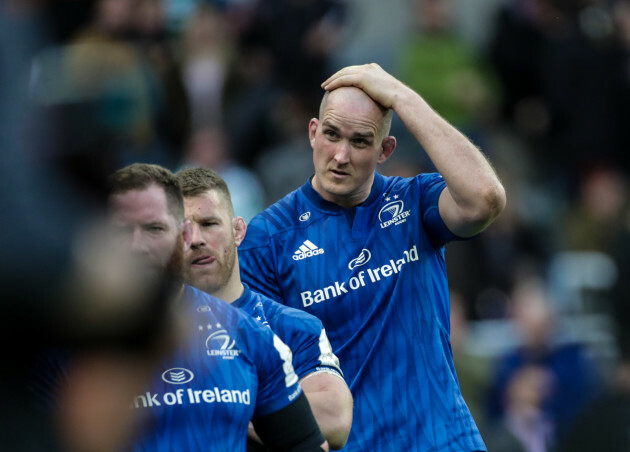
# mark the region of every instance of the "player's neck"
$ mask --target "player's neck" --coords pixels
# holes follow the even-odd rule
[[[244,292],[244,287],[239,277],[237,278],[232,278],[227,284],[216,290],[210,293],[214,296],[229,303],[232,303],[242,296]]]
[[[340,194],[334,193],[326,190],[315,174],[311,180],[311,186],[315,192],[317,192],[324,200],[344,208],[350,208],[355,207],[363,203],[369,197],[374,180],[374,176],[361,187],[359,187],[354,193]]]

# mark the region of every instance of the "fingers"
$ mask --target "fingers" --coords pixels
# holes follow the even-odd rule
[[[393,108],[393,101],[396,91],[401,89],[401,83],[394,77],[381,68],[378,64],[374,63],[369,64],[350,66],[343,68],[335,73],[322,83],[322,88],[329,92],[341,87],[355,87],[361,89],[376,102],[387,108]]]
[[[357,68],[360,68],[360,66],[350,66],[342,69],[338,71],[321,84],[322,88],[328,91],[333,90],[342,86],[355,86],[359,87],[360,80],[357,76]]]
[[[373,77],[377,76],[377,71],[384,72],[379,65],[375,63],[369,64],[348,66],[339,70],[320,85],[326,90],[330,91],[343,86],[353,86],[364,89],[369,77]]]

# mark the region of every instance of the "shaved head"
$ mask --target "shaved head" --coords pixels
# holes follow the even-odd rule
[[[319,113],[319,120],[323,118],[329,103],[338,102],[351,106],[357,111],[357,115],[363,112],[367,114],[371,114],[375,111],[380,112],[382,119],[378,127],[379,135],[379,140],[389,135],[393,114],[393,110],[384,107],[375,101],[359,88],[353,87],[342,87],[331,91],[326,91],[323,96],[320,106]]]

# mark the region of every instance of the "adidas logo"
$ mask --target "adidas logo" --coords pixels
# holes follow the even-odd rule
[[[295,261],[301,260],[324,253],[324,249],[319,248],[310,241],[306,239],[301,246],[295,251],[292,257]]]

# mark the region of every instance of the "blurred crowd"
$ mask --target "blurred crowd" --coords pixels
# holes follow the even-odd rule
[[[586,450],[621,450],[596,446],[615,439],[611,423],[593,413],[609,413],[617,407],[627,428],[630,351],[628,310],[630,259],[630,0],[352,0],[5,0],[0,7],[0,123],[2,142],[3,220],[2,266],[6,339],[22,334],[45,340],[105,342],[131,334],[88,315],[92,305],[75,303],[62,282],[73,277],[73,251],[82,226],[101,213],[104,177],[115,169],[134,162],[158,163],[172,170],[199,165],[213,168],[229,183],[236,214],[248,219],[288,192],[302,185],[313,172],[307,121],[318,113],[322,82],[339,67],[375,61],[419,92],[431,106],[478,144],[496,168],[509,196],[506,210],[481,237],[448,246],[446,254],[451,285],[453,351],[462,389],[490,450],[519,451]],[[389,175],[409,176],[434,169],[395,117],[392,129],[400,146],[381,171]],[[90,325],[73,332],[68,320],[55,323],[61,312]],[[120,314],[103,293],[100,308]],[[135,327],[153,337],[141,320]],[[136,300],[136,310],[148,309],[145,302]],[[2,378],[21,378],[19,372]]]

